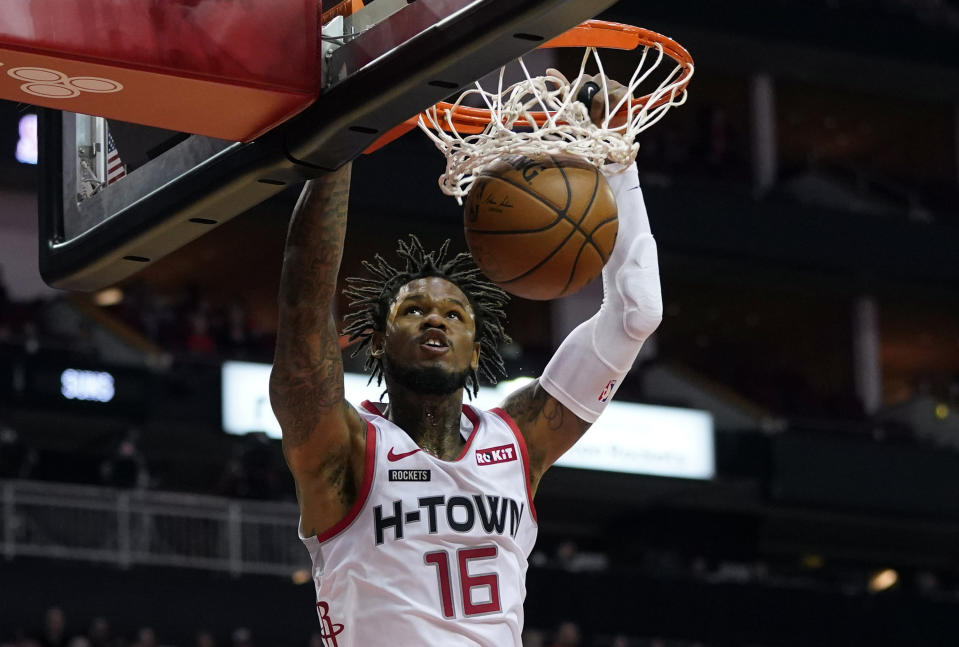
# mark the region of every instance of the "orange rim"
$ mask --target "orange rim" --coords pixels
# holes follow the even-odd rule
[[[631,106],[653,109],[670,101],[672,96],[685,90],[692,74],[693,60],[688,51],[677,42],[657,32],[625,24],[596,20],[589,20],[540,45],[540,49],[563,47],[592,47],[608,49],[632,50],[642,46],[655,48],[657,44],[661,46],[664,53],[681,66],[682,72],[673,91],[647,106],[653,95],[647,95],[631,100]],[[424,112],[401,123],[383,135],[363,152],[368,153],[375,151],[415,127],[421,115],[435,109],[438,115],[448,116],[457,132],[464,134],[482,133],[491,120],[491,110],[466,106],[456,106],[443,100]],[[547,123],[549,115],[544,111],[529,113],[532,120],[518,119],[514,124],[520,127],[541,126]],[[444,129],[449,129],[445,119],[441,119]],[[626,113],[628,109],[625,105],[618,113]]]

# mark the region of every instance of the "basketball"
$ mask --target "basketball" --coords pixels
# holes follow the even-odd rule
[[[490,280],[512,294],[529,299],[544,300],[566,296],[579,290],[599,275],[613,250],[618,228],[616,201],[611,189],[600,171],[588,162],[573,156],[548,155],[537,157],[518,155],[500,160],[485,169],[475,179],[465,204],[464,227],[467,244],[477,264]]]

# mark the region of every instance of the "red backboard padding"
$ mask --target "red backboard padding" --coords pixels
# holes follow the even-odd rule
[[[39,0],[4,0],[0,20],[0,98],[232,140],[250,140],[305,108],[317,97],[320,84],[319,30],[321,0]]]

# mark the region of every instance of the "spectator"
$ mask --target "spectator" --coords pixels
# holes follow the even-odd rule
[[[564,540],[556,547],[556,559],[559,566],[565,570],[573,571],[578,552],[578,548],[574,541],[568,540]]]
[[[183,341],[188,352],[195,355],[208,355],[216,352],[216,344],[213,333],[212,310],[211,304],[198,286],[194,285],[188,289],[185,301],[180,306],[178,316],[181,326],[185,326]]]
[[[68,642],[66,632],[66,623],[63,611],[58,607],[50,607],[45,614],[44,621],[40,643],[42,647],[67,647]]]
[[[235,629],[232,635],[232,647],[253,647],[252,635],[249,629],[242,627]]]
[[[115,641],[113,640],[110,626],[107,620],[103,617],[96,617],[91,621],[87,636],[89,640],[90,647],[114,647]]]
[[[195,641],[195,647],[216,647],[216,643],[211,633],[207,631],[200,631],[196,634]]]
[[[20,439],[18,432],[11,427],[0,424],[0,478],[30,478],[37,460],[36,452],[26,446]]]
[[[239,355],[249,348],[250,340],[250,333],[249,318],[246,307],[241,301],[234,299],[226,308],[224,325],[220,341],[218,345],[229,353]]]
[[[122,441],[118,444],[114,454],[101,464],[101,478],[104,484],[114,487],[130,489],[147,487],[149,483],[149,476],[145,458],[138,448],[139,430],[133,427],[127,434]]]
[[[523,647],[545,647],[546,643],[543,631],[528,628],[523,630],[522,639],[522,643]]]
[[[274,451],[267,436],[262,433],[252,433],[247,436],[236,450],[234,456],[227,465],[221,484],[220,490],[225,496],[265,500],[274,498],[278,491],[279,477],[274,465]]]
[[[575,622],[569,621],[564,621],[557,628],[551,647],[579,647],[581,644],[581,635],[579,627]]]
[[[157,642],[155,633],[153,629],[149,627],[143,627],[138,631],[136,640],[133,644],[133,647],[157,647]]]

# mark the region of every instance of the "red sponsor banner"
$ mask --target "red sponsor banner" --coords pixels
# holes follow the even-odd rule
[[[318,53],[319,3],[315,0],[250,0],[242,2],[200,2],[196,0],[90,0],[70,3],[59,0],[4,0],[0,25],[0,98],[232,140],[250,140],[308,106],[318,95],[320,58]]]

